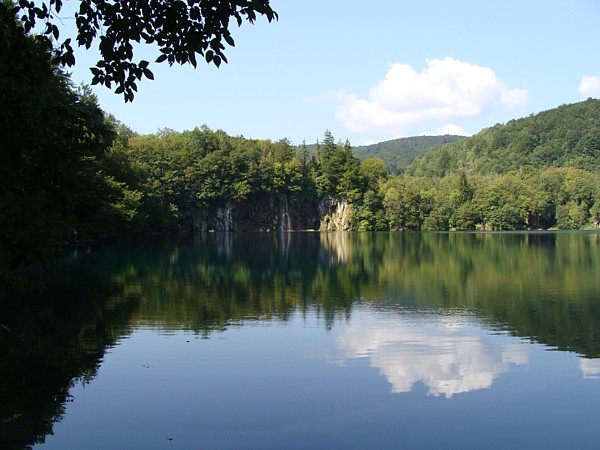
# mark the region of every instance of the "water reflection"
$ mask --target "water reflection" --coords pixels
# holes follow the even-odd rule
[[[600,359],[594,359],[580,358],[579,363],[579,367],[583,374],[583,379],[600,379]]]
[[[173,334],[180,331],[209,339],[234,328],[268,325],[272,321],[284,326],[298,316],[315,321],[326,333],[339,332],[338,349],[343,359],[367,361],[388,379],[394,393],[407,392],[419,384],[425,385],[430,396],[451,397],[457,394],[489,388],[507,371],[530,360],[526,342],[534,341],[551,348],[576,353],[583,379],[600,379],[600,234],[594,233],[474,234],[394,233],[213,233],[182,242],[148,242],[139,247],[98,251],[62,265],[54,274],[47,272],[47,290],[25,298],[0,299],[0,322],[11,331],[0,338],[0,447],[17,448],[42,442],[63,414],[72,386],[80,380],[93,382],[107,349],[117,345],[134,330],[141,327]]]
[[[391,321],[388,313],[355,317],[351,324],[340,333],[337,343],[345,358],[368,358],[372,367],[378,368],[391,384],[393,393],[410,392],[417,383],[421,382],[426,386],[428,395],[450,398],[454,395],[480,389],[489,388],[497,377],[508,370],[510,365],[522,365],[528,362],[528,349],[516,339],[496,335],[482,334],[481,329],[473,324],[473,317],[461,315],[419,315],[412,313],[410,317],[396,315]]]

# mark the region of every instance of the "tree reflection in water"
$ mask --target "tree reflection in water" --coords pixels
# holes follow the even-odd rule
[[[0,300],[0,316],[10,331],[0,342],[0,434],[3,447],[18,448],[44,441],[54,422],[60,419],[74,383],[93,379],[107,349],[140,326],[169,330],[185,330],[206,339],[234,325],[274,319],[283,322],[298,314],[314,314],[328,331],[340,326],[340,350],[346,358],[366,358],[386,376],[396,392],[406,392],[418,381],[427,385],[429,394],[446,396],[490,386],[509,366],[526,363],[529,355],[514,337],[537,341],[551,347],[581,355],[580,369],[586,378],[598,377],[600,352],[600,276],[600,235],[596,233],[334,233],[218,233],[199,235],[181,242],[148,242],[138,247],[102,250],[63,264],[46,274],[48,289],[22,298],[8,298]],[[470,335],[471,321],[482,322],[505,337],[500,344],[481,335]],[[431,319],[414,327],[414,311]],[[384,315],[389,326],[371,324],[370,319]],[[351,320],[367,308],[377,314]]]

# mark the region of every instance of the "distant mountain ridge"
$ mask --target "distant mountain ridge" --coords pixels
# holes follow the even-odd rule
[[[388,169],[392,174],[399,174],[414,161],[416,157],[424,154],[431,149],[442,145],[459,141],[466,138],[465,136],[451,135],[439,135],[437,136],[420,136],[400,138],[386,141],[370,145],[358,146],[352,148],[353,154],[357,157],[362,160],[373,157],[381,158],[385,162]]]
[[[407,171],[413,175],[438,177],[460,172],[477,175],[502,174],[515,170],[521,171],[541,169],[549,167],[572,167],[600,174],[600,100],[590,98],[582,102],[564,105],[523,118],[514,120],[485,129],[473,136],[456,142],[444,144],[417,156]]]

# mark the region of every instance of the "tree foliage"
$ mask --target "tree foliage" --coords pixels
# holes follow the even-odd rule
[[[176,1],[166,0],[138,1],[80,0],[78,9],[74,17],[77,30],[76,43],[88,49],[96,44],[102,58],[91,69],[93,75],[92,84],[101,84],[109,88],[116,84],[115,93],[122,94],[126,101],[132,101],[137,90],[137,81],[144,77],[150,79],[154,78],[149,61],[137,59],[134,54],[135,45],[140,43],[156,46],[159,52],[155,62],[162,62],[197,65],[197,56],[218,67],[226,61],[225,44],[234,47],[235,43],[229,28],[231,19],[240,25],[246,20],[252,23],[262,14],[269,22],[277,18],[277,14],[271,7],[268,0],[200,0]],[[19,14],[24,34],[31,33],[40,20],[45,26],[45,31],[36,38],[47,50],[53,50],[54,63],[73,67],[75,60],[73,46],[70,38],[60,41],[62,0],[51,0],[40,2],[20,0],[14,8],[4,4],[0,7]]]
[[[138,194],[127,187],[120,175],[130,170],[108,152],[116,137],[116,123],[105,115],[88,89],[75,89],[66,74],[52,63],[51,53],[39,40],[23,34],[12,10],[0,7],[0,128],[2,137],[0,175],[0,286],[9,279],[13,270],[37,264],[49,264],[65,253],[65,243],[91,237],[98,234],[115,235],[125,228],[125,224],[135,216]]]

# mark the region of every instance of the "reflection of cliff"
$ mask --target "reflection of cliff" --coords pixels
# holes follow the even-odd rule
[[[391,384],[394,393],[409,392],[417,382],[422,382],[428,389],[428,394],[433,396],[444,395],[449,398],[456,394],[490,387],[497,377],[508,370],[510,364],[524,364],[529,360],[525,348],[513,340],[508,341],[495,336],[474,335],[475,329],[468,326],[468,318],[458,317],[430,316],[426,323],[415,323],[410,320],[399,316],[391,321],[388,313],[383,317],[355,317],[350,326],[343,330],[338,337],[338,346],[346,358],[368,358],[372,366],[378,368]]]
[[[285,317],[292,310],[314,304],[331,328],[337,310],[351,315],[353,303],[359,299],[388,305],[392,308],[416,307],[428,309],[468,309],[491,325],[563,350],[573,351],[591,358],[600,357],[600,341],[596,338],[600,321],[600,279],[597,275],[600,267],[600,235],[593,233],[488,233],[337,233],[230,234],[202,236],[189,248],[181,250],[171,265],[163,266],[150,278],[144,280],[148,301],[145,307],[164,309],[159,298],[161,290],[172,289],[183,305],[166,305],[180,317],[172,320],[187,323],[194,329],[205,332],[225,326],[229,319],[275,315]],[[205,292],[200,303],[197,291]],[[195,306],[191,309],[186,306],[189,299]]]
[[[316,310],[330,329],[338,312],[350,313],[353,302],[358,298],[376,298],[384,294],[376,282],[377,268],[388,236],[367,234],[302,232],[298,233],[214,233],[199,235],[188,245],[138,252],[132,262],[136,272],[140,295],[140,310],[135,320],[145,321],[156,320],[155,326],[177,329],[185,328],[206,336],[215,331],[224,329],[230,322],[275,317],[283,320],[297,310]]]
[[[340,232],[333,233],[320,233],[321,251],[322,259],[331,264],[347,264],[351,256],[349,253],[352,248],[352,243],[348,233]]]
[[[314,306],[329,328],[333,327],[337,311],[350,316],[354,302],[360,299],[396,308],[415,307],[427,309],[468,309],[495,328],[505,329],[523,337],[530,337],[548,345],[576,352],[591,358],[600,356],[600,341],[596,338],[600,321],[600,279],[597,275],[600,264],[600,235],[577,233],[506,234],[416,233],[215,233],[199,235],[186,246],[166,246],[136,252],[131,263],[131,276],[140,294],[140,318],[160,317],[161,325],[167,327],[184,327],[205,335],[224,328],[229,322],[255,318],[277,317],[283,319],[296,309],[304,310]]]

